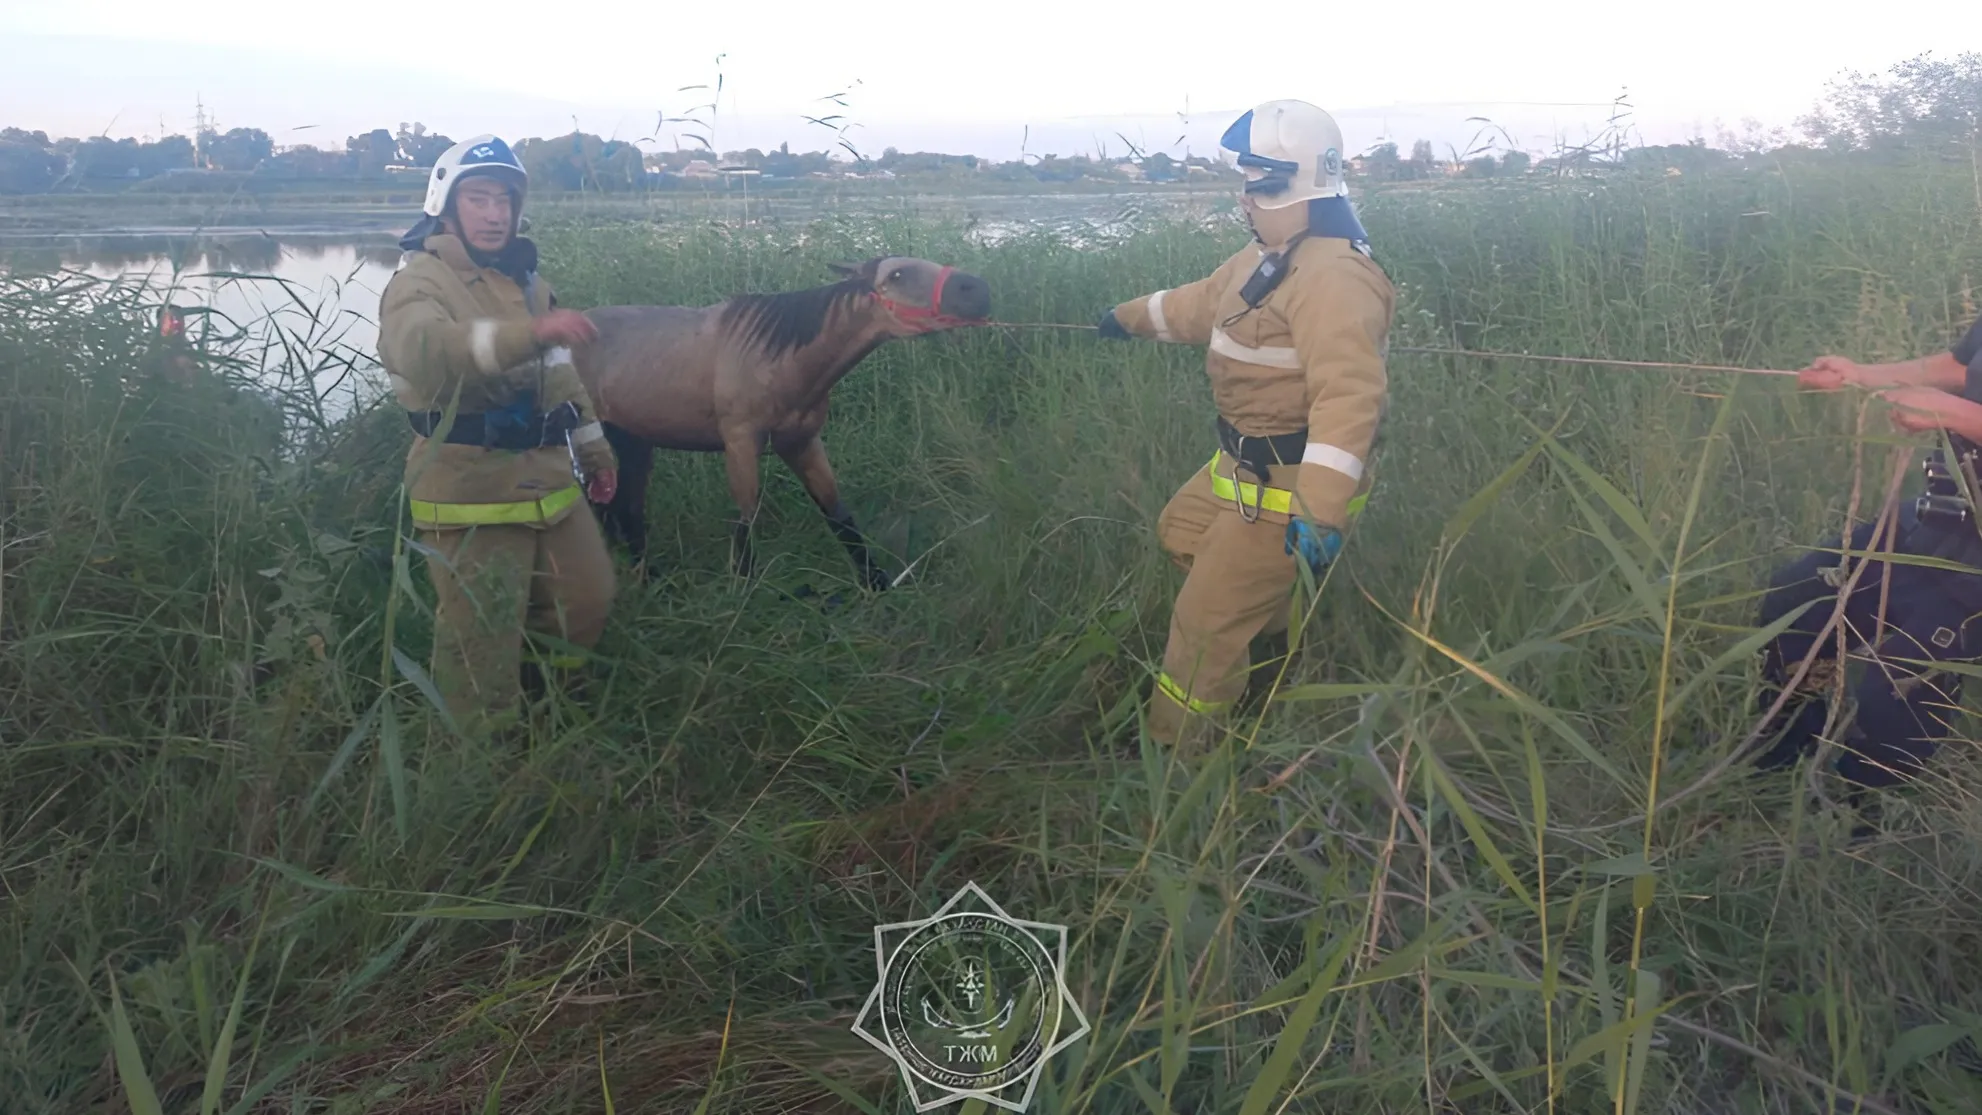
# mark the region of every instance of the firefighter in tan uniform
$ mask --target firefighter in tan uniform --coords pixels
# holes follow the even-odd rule
[[[1222,138],[1246,176],[1242,203],[1256,239],[1204,280],[1126,302],[1104,314],[1101,334],[1206,346],[1220,448],[1163,509],[1157,529],[1162,546],[1188,574],[1175,602],[1163,664],[1147,713],[1148,733],[1162,743],[1193,751],[1205,741],[1224,710],[1245,692],[1252,639],[1285,631],[1299,561],[1319,577],[1336,556],[1371,483],[1368,463],[1386,401],[1385,356],[1394,307],[1393,286],[1369,253],[1367,238],[1348,201],[1340,130],[1329,114],[1303,101],[1279,100],[1260,105],[1237,120]]]
[[[379,352],[397,400],[406,409],[416,434],[404,472],[413,524],[427,554],[437,600],[432,677],[450,712],[469,730],[482,731],[514,719],[520,682],[543,680],[536,663],[523,659],[525,628],[588,649],[600,638],[615,589],[613,569],[595,517],[581,495],[581,478],[592,501],[607,502],[616,484],[616,461],[573,365],[569,347],[593,340],[594,328],[576,311],[556,309],[552,291],[536,274],[536,246],[518,234],[528,177],[508,146],[492,135],[457,144],[438,160],[430,178],[423,219],[399,242],[406,255],[382,297]],[[583,659],[551,651],[542,663],[558,673],[583,664]]]

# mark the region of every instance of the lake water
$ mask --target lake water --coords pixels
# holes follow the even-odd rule
[[[211,309],[217,336],[243,332],[263,339],[279,333],[293,350],[307,352],[314,364],[312,376],[326,411],[341,412],[358,396],[372,395],[382,384],[376,360],[376,322],[381,294],[399,262],[395,233],[384,231],[306,232],[294,227],[290,231],[215,231],[172,233],[150,229],[84,234],[33,233],[0,238],[0,272],[76,272],[104,279],[146,284],[178,306]],[[916,206],[969,218],[979,239],[992,242],[1029,228],[1056,227],[1079,241],[1081,229],[1106,229],[1142,209],[1170,207],[1203,199],[1063,195],[934,198]],[[780,223],[817,216],[820,199],[780,200],[773,205],[719,206],[703,216]]]
[[[0,244],[0,270],[42,272],[65,271],[146,284],[180,307],[206,307],[222,320],[213,323],[221,331],[245,330],[260,336],[276,328],[320,355],[375,364],[376,320],[380,297],[400,258],[389,235],[358,241],[349,236],[282,238],[255,233],[239,235],[161,236],[76,236]]]

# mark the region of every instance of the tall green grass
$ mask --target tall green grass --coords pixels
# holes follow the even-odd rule
[[[399,518],[403,425],[387,404],[283,444],[270,432],[307,402],[252,382],[310,383],[319,369],[242,352],[188,389],[147,377],[148,309],[134,291],[14,279],[0,290],[0,884],[0,1093],[7,1111],[909,1111],[891,1065],[847,1030],[873,982],[872,926],[928,913],[973,880],[1018,915],[1070,925],[1071,985],[1095,1029],[1048,1067],[1036,1112],[1747,1112],[1976,1110],[1982,836],[1967,745],[1886,810],[1887,833],[1858,847],[1797,780],[1716,770],[1752,725],[1752,610],[1768,566],[1879,506],[1898,441],[1846,399],[1797,397],[1783,380],[1397,356],[1372,506],[1299,627],[1303,654],[1223,751],[1192,767],[1138,745],[1134,718],[1178,582],[1152,534],[1157,511],[1213,447],[1200,352],[992,329],[888,345],[839,387],[827,439],[850,504],[908,582],[869,600],[793,477],[768,467],[761,584],[730,579],[720,459],[666,456],[652,493],[656,578],[623,594],[604,647],[614,672],[589,706],[540,709],[527,736],[493,751],[456,740],[426,698],[426,585]],[[1873,174],[1846,166],[1699,179],[1576,180],[1377,193],[1362,208],[1402,300],[1394,344],[1793,367],[1826,350],[1889,359],[1945,345],[1973,315],[1982,219],[1966,169]],[[827,281],[826,261],[912,252],[984,274],[1002,320],[1086,323],[1114,301],[1203,275],[1245,240],[1227,208],[1203,221],[1140,217],[1077,242],[1045,230],[991,243],[911,210],[801,225],[544,222],[545,269],[565,303],[690,302]],[[804,583],[848,595],[837,610],[780,594]]]

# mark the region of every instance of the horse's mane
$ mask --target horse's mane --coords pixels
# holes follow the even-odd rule
[[[759,343],[771,356],[808,345],[818,338],[832,313],[841,306],[871,292],[876,261],[869,262],[842,281],[813,288],[781,293],[736,295],[729,299],[721,318],[722,327],[737,330],[744,341]]]

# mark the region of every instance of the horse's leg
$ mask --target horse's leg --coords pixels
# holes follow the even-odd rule
[[[825,516],[835,535],[846,550],[866,587],[873,591],[884,591],[890,587],[890,580],[873,561],[865,540],[849,510],[844,505],[822,440],[816,435],[802,445],[789,451],[781,451],[780,456],[799,477],[808,493]]]
[[[760,440],[752,436],[747,440],[725,440],[724,456],[731,495],[738,512],[738,518],[732,525],[732,549],[733,567],[737,575],[747,578],[755,574],[751,534],[758,511],[760,492],[759,467]]]
[[[601,517],[608,539],[626,547],[637,576],[644,579],[647,541],[646,501],[654,449],[651,444],[612,424],[603,424],[606,434],[619,463],[619,483],[613,499],[606,506]]]

